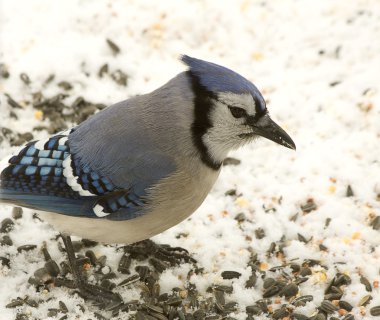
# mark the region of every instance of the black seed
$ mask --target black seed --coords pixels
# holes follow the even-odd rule
[[[293,263],[288,266],[292,269],[292,272],[299,272],[301,269],[300,265]]]
[[[371,223],[372,228],[375,230],[380,230],[380,216],[376,216],[374,220]]]
[[[307,296],[302,296],[297,298],[293,300],[292,304],[296,306],[297,307],[301,307],[305,306],[307,302],[313,301],[314,297],[311,295],[305,295]]]
[[[236,196],[236,189],[229,189],[231,190],[227,190],[225,193],[226,196]]]
[[[4,266],[8,266],[6,267],[10,268],[10,260],[8,258],[4,257],[0,257],[0,264]]]
[[[223,271],[221,274],[222,278],[225,279],[230,279],[239,278],[241,275],[242,274],[236,271]]]
[[[273,319],[281,319],[286,317],[289,316],[289,312],[284,306],[283,308],[277,309],[272,315]]]
[[[106,39],[107,44],[108,44],[112,51],[114,55],[118,55],[116,54],[120,53],[120,49],[112,40],[108,39]]]
[[[49,317],[53,317],[57,316],[57,315],[59,312],[59,310],[54,308],[52,308],[48,309],[48,311],[47,316]]]
[[[139,274],[141,281],[145,281],[147,277],[148,277],[150,273],[150,269],[146,266],[136,266],[135,271]]]
[[[12,212],[12,217],[16,220],[22,218],[23,213],[23,209],[20,207],[13,207]]]
[[[328,249],[325,245],[321,244],[319,244],[319,247],[320,251],[327,251]]]
[[[140,280],[140,279],[139,275],[135,274],[131,276],[119,283],[118,286],[126,286],[136,282]]]
[[[307,240],[302,234],[298,233],[297,236],[298,234],[298,239],[299,241],[304,243],[308,243],[311,239]]]
[[[268,298],[273,296],[279,293],[281,289],[281,288],[276,284],[268,288],[269,289],[264,290],[263,295],[264,298]]]
[[[317,205],[315,203],[313,199],[308,199],[306,203],[307,204],[301,205],[302,212],[303,211],[305,213],[310,213],[312,211],[317,209]]]
[[[229,165],[233,165],[235,166],[240,164],[241,162],[241,160],[235,158],[229,157],[228,157],[224,159],[223,164],[225,166]]]
[[[260,228],[257,229],[253,232],[255,232],[255,236],[257,239],[261,239],[265,237],[265,233],[264,229]]]
[[[319,309],[329,314],[334,312],[340,309],[331,302],[332,301],[324,300],[321,305]]]
[[[312,274],[312,272],[310,268],[306,267],[302,267],[300,273],[301,276],[304,277]]]
[[[280,291],[279,295],[282,296],[286,296],[284,297],[289,298],[297,295],[299,291],[299,289],[297,285],[293,283],[291,283],[287,285]]]
[[[11,239],[8,235],[4,235],[0,241],[0,245],[12,246],[13,245],[13,241]]]
[[[0,228],[0,233],[4,233],[8,232],[12,230],[14,226],[14,224],[13,220],[9,218],[4,218],[6,219],[2,220]]]
[[[102,287],[110,291],[116,287],[116,284],[107,279],[103,279],[100,284],[101,286]]]
[[[5,307],[8,308],[15,308],[21,306],[25,303],[25,301],[21,299],[16,299],[18,300],[14,300],[6,305]]]
[[[107,63],[103,65],[102,65],[98,72],[98,76],[101,78],[102,78],[104,74],[108,73],[108,65]]]
[[[41,284],[43,284],[51,280],[52,278],[51,276],[45,268],[39,268],[34,272],[34,276],[37,282]]]
[[[20,313],[18,315],[17,313],[15,320],[28,320],[30,319],[26,314]]]
[[[7,79],[5,78],[9,78],[10,74],[7,67],[4,63],[0,63],[0,78]]]
[[[355,318],[353,314],[347,314],[341,319],[344,320],[355,320]]]
[[[72,85],[68,82],[66,81],[62,81],[58,83],[58,86],[63,89],[67,91],[71,89],[72,89]]]
[[[128,78],[128,76],[119,69],[118,69],[111,74],[111,78],[118,84],[123,86],[127,86]]]
[[[360,282],[364,285],[367,292],[372,292],[372,287],[369,281],[366,277],[362,276],[360,278]]]
[[[351,185],[349,185],[347,186],[346,195],[347,197],[351,197],[354,196],[354,193],[352,189]]]
[[[38,247],[35,245],[21,245],[23,246],[19,246],[17,249],[17,250],[20,254],[22,251],[30,251],[35,249],[36,248]]]
[[[245,214],[241,212],[242,213],[238,213],[234,218],[236,220],[240,223],[245,221],[246,219],[246,218]]]
[[[251,288],[255,286],[257,281],[257,277],[255,273],[253,273],[246,282],[245,287],[247,288]]]
[[[29,85],[31,82],[29,77],[26,73],[21,73],[20,75],[20,79],[25,83],[23,84]]]
[[[349,312],[353,309],[353,306],[349,303],[347,301],[341,300],[339,302],[339,306],[340,308],[345,310]]]
[[[326,316],[322,313],[318,313],[318,314],[311,318],[309,319],[314,320],[326,320]]]
[[[273,278],[266,278],[263,283],[263,288],[266,289],[267,289],[272,286],[276,283],[276,280]]]
[[[170,265],[167,265],[163,262],[161,260],[154,258],[152,258],[148,261],[153,265],[154,269],[158,272],[161,273],[166,270],[169,266]]]
[[[91,265],[95,266],[97,263],[97,259],[95,254],[92,250],[88,250],[85,252],[85,256],[89,258]]]
[[[62,313],[66,313],[68,312],[68,308],[67,307],[63,301],[59,301],[59,306],[60,310]]]
[[[26,300],[25,298],[25,303],[31,307],[37,308],[39,305],[35,300],[27,298]]]
[[[255,305],[251,306],[247,306],[246,308],[246,312],[249,314],[255,315],[259,315],[263,312],[260,306],[258,305]]]
[[[55,261],[54,260],[50,260],[46,262],[44,267],[47,271],[52,277],[57,277],[59,275],[60,271],[59,267]]]
[[[378,306],[372,307],[370,310],[370,314],[373,316],[380,316],[380,305]]]
[[[177,307],[181,305],[182,303],[182,299],[178,297],[171,297],[173,298],[169,298],[166,303],[171,306]]]

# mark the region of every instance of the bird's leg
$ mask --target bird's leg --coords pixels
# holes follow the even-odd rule
[[[83,274],[77,264],[74,249],[71,240],[70,236],[62,234],[61,233],[61,237],[64,243],[66,250],[75,285],[79,289],[80,294],[83,298],[93,300],[98,303],[101,308],[111,309],[122,303],[122,299],[119,294],[116,294],[102,287],[95,285],[89,284],[85,278]]]

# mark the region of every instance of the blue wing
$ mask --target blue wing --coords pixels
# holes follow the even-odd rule
[[[67,215],[116,220],[128,220],[144,214],[149,200],[147,195],[150,188],[173,171],[175,167],[172,160],[153,147],[147,148],[147,141],[140,139],[138,145],[134,141],[136,136],[132,127],[122,139],[120,136],[111,143],[107,143],[113,138],[109,123],[97,114],[66,134],[57,134],[43,143],[39,142],[32,142],[27,145],[16,155],[9,159],[9,164],[1,173],[0,201],[44,211],[49,211]]]

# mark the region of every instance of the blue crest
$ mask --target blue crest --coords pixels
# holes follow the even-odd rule
[[[256,101],[257,98],[261,102],[265,102],[261,94],[254,84],[253,84],[245,78],[237,73],[225,67],[213,63],[183,55],[181,59],[190,69],[189,71],[197,78],[201,86],[207,90],[214,93],[221,92],[229,92],[239,94],[250,93]]]

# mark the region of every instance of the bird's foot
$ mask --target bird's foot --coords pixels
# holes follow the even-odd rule
[[[185,249],[180,247],[172,247],[166,244],[158,244],[149,239],[147,239],[124,247],[124,251],[130,254],[131,257],[138,260],[144,260],[150,257],[154,257],[162,261],[170,262],[170,265],[177,265],[182,262],[190,263],[194,263],[197,261],[190,256],[189,252]]]
[[[102,309],[108,310],[112,310],[117,307],[121,305],[123,301],[120,295],[104,288],[100,286],[90,284],[86,282],[82,282],[77,285],[78,293],[83,299],[93,301],[95,305]]]

